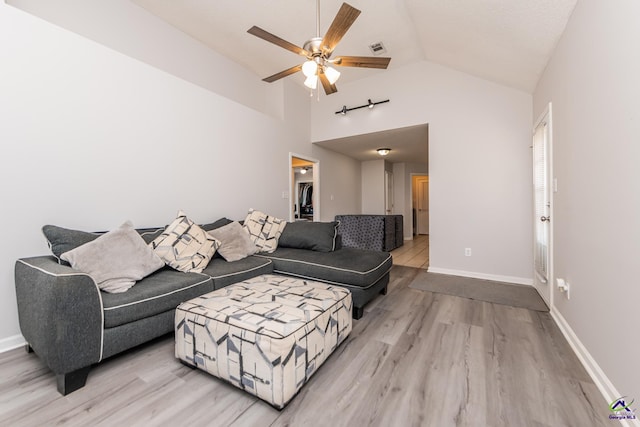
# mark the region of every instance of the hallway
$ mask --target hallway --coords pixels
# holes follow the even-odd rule
[[[429,265],[429,235],[418,235],[413,237],[413,240],[405,240],[403,246],[400,247],[392,251],[393,261],[394,265],[398,265],[418,268],[427,269]]]

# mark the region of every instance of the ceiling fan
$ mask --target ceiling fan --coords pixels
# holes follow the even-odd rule
[[[263,81],[271,83],[301,70],[306,77],[305,86],[315,90],[319,79],[327,96],[338,91],[335,84],[341,73],[330,65],[386,69],[391,59],[382,57],[342,56],[330,59],[332,53],[339,42],[354,22],[361,12],[347,3],[343,3],[332,23],[324,36],[320,38],[320,0],[317,0],[316,27],[316,36],[305,42],[302,48],[268,32],[256,26],[249,29],[248,33],[302,56],[306,57],[307,61],[263,79]]]

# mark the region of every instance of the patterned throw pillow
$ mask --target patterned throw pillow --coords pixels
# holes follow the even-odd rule
[[[166,228],[162,234],[152,241],[149,245],[155,252],[169,266],[179,271],[200,273],[206,267],[218,248],[220,243],[191,220],[186,215],[183,211],[180,211],[177,218],[169,225]]]
[[[256,210],[250,209],[243,226],[249,234],[251,239],[259,249],[259,252],[272,253],[277,249],[278,244],[278,240],[287,224],[285,220],[279,219]]]

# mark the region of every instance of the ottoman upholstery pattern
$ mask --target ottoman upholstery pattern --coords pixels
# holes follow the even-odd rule
[[[181,304],[176,311],[176,357],[188,364],[197,367],[254,395],[279,409],[285,406],[340,343],[348,336],[352,328],[352,295],[347,289],[322,283],[276,275],[262,275],[206,294]]]

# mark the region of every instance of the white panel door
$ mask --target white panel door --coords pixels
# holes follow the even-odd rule
[[[429,235],[429,184],[427,175],[422,177],[418,177],[416,181],[417,183],[417,234],[424,235]]]
[[[552,219],[551,214],[551,105],[536,124],[533,137],[533,178],[534,210],[534,285],[549,307],[551,307],[553,290],[552,286],[553,278],[551,271],[552,257],[551,238],[552,228],[551,223]]]

